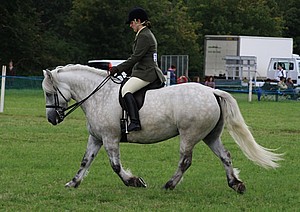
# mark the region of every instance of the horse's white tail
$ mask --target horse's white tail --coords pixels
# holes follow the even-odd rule
[[[265,168],[276,168],[280,166],[276,161],[282,160],[282,154],[277,154],[272,152],[274,150],[263,147],[256,143],[256,142],[244,120],[237,103],[235,99],[228,93],[217,89],[215,89],[214,92],[215,95],[220,97],[220,102],[226,126],[230,134],[246,156],[249,159],[255,163]]]

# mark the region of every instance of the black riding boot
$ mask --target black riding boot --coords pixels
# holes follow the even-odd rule
[[[124,97],[123,97],[125,102],[128,114],[130,118],[130,123],[128,127],[128,131],[137,131],[141,130],[141,127],[139,117],[139,113],[138,108],[136,102],[132,93],[126,93]]]

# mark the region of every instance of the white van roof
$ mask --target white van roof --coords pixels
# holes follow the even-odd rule
[[[127,60],[113,60],[105,59],[103,60],[89,60],[88,63],[97,63],[108,62],[112,64],[112,66],[116,66],[125,61]]]

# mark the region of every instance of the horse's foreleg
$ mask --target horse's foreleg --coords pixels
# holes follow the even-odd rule
[[[86,175],[89,168],[92,162],[98,153],[102,145],[102,142],[101,142],[92,136],[90,135],[89,137],[86,151],[81,162],[81,164],[80,168],[75,176],[70,182],[66,183],[65,187],[72,187],[76,188],[79,186],[83,179]]]
[[[120,153],[119,148],[119,144],[118,142],[116,143],[110,143],[107,145],[105,145],[105,148],[109,157],[111,166],[114,171],[121,179],[126,186],[141,187],[148,187],[142,178],[133,176],[130,172],[131,171],[125,171],[122,166],[120,160]]]
[[[238,177],[238,173],[239,173],[238,169],[234,169],[232,165],[231,157],[230,152],[226,150],[221,142],[220,138],[212,140],[213,139],[204,139],[204,141],[217,156],[219,157],[223,164],[225,169],[228,183],[229,187],[230,187],[239,193],[242,194],[245,192],[246,188],[244,184]]]

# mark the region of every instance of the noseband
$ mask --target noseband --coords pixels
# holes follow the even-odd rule
[[[65,108],[61,106],[60,107],[58,93],[62,96],[65,101],[68,102],[64,95],[62,93],[58,88],[59,87],[53,86],[54,90],[55,90],[54,97],[54,105],[46,105],[46,108],[54,108],[58,116],[59,122],[63,121],[63,119],[67,116],[63,113],[68,109],[66,108]]]
[[[80,101],[75,103],[68,107],[67,108],[60,106],[59,101],[58,94],[62,96],[62,97],[67,103],[68,101],[66,98],[59,89],[59,88],[53,85],[54,91],[55,89],[54,98],[54,105],[46,105],[46,108],[54,108],[58,116],[59,122],[63,121],[65,117],[66,117],[79,107],[88,99],[99,90],[107,83],[110,78],[110,75],[107,75],[96,88],[86,97]],[[64,113],[67,111],[68,111],[66,114]]]

